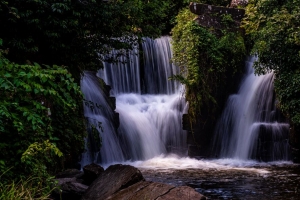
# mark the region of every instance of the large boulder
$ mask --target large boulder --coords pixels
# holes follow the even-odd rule
[[[156,199],[163,200],[203,200],[207,198],[197,192],[192,188],[187,186],[183,186],[177,187],[166,184],[145,181],[141,181],[112,195],[107,198],[107,200],[121,200],[125,199],[130,200],[147,199],[152,200]]]
[[[82,200],[99,200],[106,199],[110,196],[117,192],[130,186],[140,181],[144,180],[144,179],[141,173],[137,168],[128,165],[124,165],[118,164],[116,165],[112,165],[108,168],[102,173],[100,175],[89,187],[85,194],[83,195]]]
[[[84,175],[83,180],[84,178],[84,183],[88,185],[89,185],[100,176],[101,173],[104,172],[104,168],[99,165],[98,165],[94,163],[87,165],[83,167]]]

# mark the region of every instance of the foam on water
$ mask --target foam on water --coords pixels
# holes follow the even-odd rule
[[[244,161],[246,160],[230,159],[220,159],[210,160],[206,159],[200,160],[194,158],[184,157],[180,157],[176,154],[172,154],[166,155],[162,154],[156,157],[143,161],[128,161],[121,163],[124,164],[131,165],[140,169],[147,170],[161,170],[165,171],[194,169],[197,170],[240,170],[252,172],[260,174],[267,174],[271,172],[266,168],[271,166],[275,164],[275,165],[284,164],[293,164],[290,162],[286,162],[286,161],[266,163],[259,162],[252,160]],[[103,167],[108,167],[107,165]]]

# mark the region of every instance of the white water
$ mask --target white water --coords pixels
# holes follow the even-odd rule
[[[147,160],[141,161],[143,160],[135,161],[126,161],[121,163],[124,164],[131,165],[140,169],[151,170],[169,171],[178,170],[192,169],[209,170],[232,170],[249,171],[260,174],[267,174],[270,172],[268,168],[275,166],[279,166],[290,165],[294,164],[290,161],[285,161],[263,162],[259,162],[255,160],[228,159],[206,159],[200,160],[192,158],[186,157],[182,157],[175,154],[170,154],[166,155],[162,154]],[[103,165],[104,169],[105,168],[109,167],[109,163],[108,165]],[[111,164],[118,163],[116,162]]]
[[[289,124],[284,121],[280,118],[280,114],[276,108],[273,83],[274,77],[273,73],[265,74],[267,75],[256,76],[252,67],[255,58],[251,58],[248,62],[247,68],[247,72],[240,86],[238,93],[230,96],[227,102],[226,107],[216,128],[216,136],[214,140],[214,146],[217,156],[223,158],[232,158],[246,160],[251,159],[266,160],[270,161],[279,160],[288,160],[288,134]]]
[[[104,69],[98,72],[98,76],[102,78],[106,83],[112,87],[111,94],[116,97],[116,112],[119,112],[120,125],[117,131],[109,121],[112,121],[114,112],[107,103],[97,83],[97,78],[89,74],[84,76],[81,85],[85,99],[99,104],[104,108],[99,111],[91,111],[88,106],[85,106],[85,116],[95,119],[93,122],[98,121],[102,122],[103,131],[100,135],[102,139],[102,146],[100,152],[95,151],[87,146],[87,152],[83,154],[82,165],[93,162],[99,163],[103,165],[128,160],[147,160],[159,155],[174,152],[182,154],[186,154],[186,132],[182,130],[182,124],[181,120],[182,114],[187,111],[187,105],[183,97],[183,86],[176,82],[167,79],[177,73],[177,68],[170,61],[172,55],[169,37],[163,37],[155,40],[145,39],[143,46],[145,63],[143,65],[145,70],[142,70],[139,60],[138,48],[130,53],[127,59],[129,63],[122,63],[114,64],[104,63]],[[89,141],[91,137],[86,140]]]

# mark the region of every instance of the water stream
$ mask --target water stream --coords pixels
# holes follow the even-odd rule
[[[251,57],[247,60],[246,71],[238,92],[238,93],[230,96],[224,111],[217,125],[216,130],[213,147],[216,155],[221,158],[233,158],[245,160],[252,159],[266,161],[289,160],[290,156],[288,140],[289,129],[289,125],[283,117],[278,109],[277,110],[273,83],[274,77],[273,73],[258,76],[254,74],[254,70],[252,67],[255,57]]]

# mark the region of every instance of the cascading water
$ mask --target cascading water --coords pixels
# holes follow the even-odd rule
[[[102,107],[91,110],[88,104],[85,107],[85,115],[94,126],[97,121],[102,122],[103,133],[101,133],[102,141],[102,146],[99,154],[96,154],[89,150],[83,154],[82,165],[93,162],[97,162],[102,164],[106,164],[128,160],[146,160],[162,154],[173,152],[186,153],[186,132],[182,130],[181,119],[183,113],[186,112],[187,106],[183,96],[183,86],[176,82],[167,79],[177,73],[177,69],[170,61],[172,55],[169,37],[162,37],[155,40],[147,39],[146,37],[142,45],[144,57],[144,71],[140,68],[138,49],[133,50],[127,57],[127,62],[120,62],[116,64],[104,63],[104,69],[98,71],[98,76],[102,78],[106,83],[112,87],[111,94],[116,97],[116,112],[119,113],[120,124],[117,133],[110,122],[113,122],[114,111],[108,104],[103,95],[96,77],[86,72],[81,82],[81,86],[85,99],[89,102],[97,103]],[[89,136],[86,143],[91,143]],[[145,74],[141,74],[142,70]]]
[[[117,161],[124,161],[124,157],[122,151],[119,141],[117,137],[116,130],[112,122],[114,119],[114,112],[112,107],[108,102],[107,96],[101,88],[99,80],[94,73],[90,72],[85,72],[81,80],[81,90],[83,91],[85,100],[84,105],[84,114],[87,120],[88,130],[88,136],[86,139],[86,152],[82,156],[81,165],[84,166],[93,162],[95,163],[104,162],[109,163]],[[102,132],[102,129],[106,131],[100,135],[99,139],[98,135],[93,135],[92,127],[96,128],[98,132]],[[100,143],[100,138],[101,138],[102,149],[105,149],[105,151],[99,151]],[[98,137],[99,140],[94,139]]]
[[[274,75],[273,73],[259,76],[254,75],[254,70],[252,66],[255,58],[251,58],[247,63],[247,72],[240,86],[238,93],[230,96],[224,111],[217,125],[216,130],[213,148],[216,156],[223,158],[232,158],[245,160],[250,159],[255,159],[264,161],[287,160],[289,159],[289,150],[288,139],[289,125],[282,117],[275,104],[276,99],[275,98],[273,85]]]

